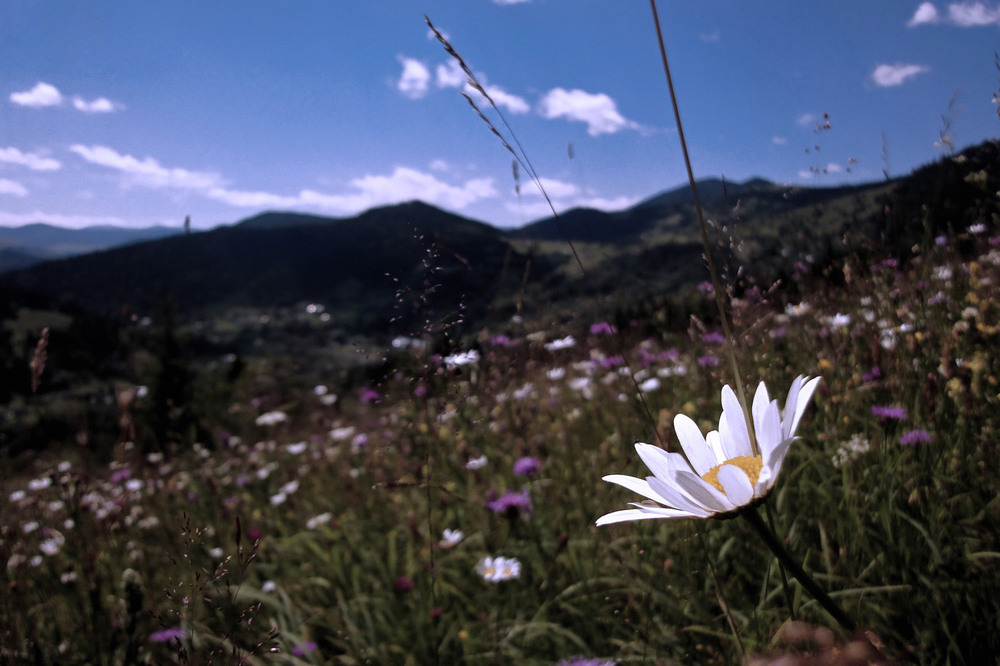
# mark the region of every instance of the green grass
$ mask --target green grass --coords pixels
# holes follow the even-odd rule
[[[579,654],[624,664],[735,663],[741,653],[765,653],[790,617],[776,560],[744,521],[651,521],[595,528],[594,520],[636,498],[599,478],[608,473],[646,474],[631,445],[638,440],[678,447],[669,425],[675,413],[687,413],[705,429],[716,428],[725,364],[704,368],[697,359],[722,350],[701,340],[701,331],[671,332],[653,315],[612,336],[590,334],[582,322],[570,330],[507,330],[518,343],[505,348],[481,339],[479,363],[450,369],[423,353],[398,354],[395,373],[376,386],[382,402],[366,405],[350,392],[327,406],[283,363],[252,363],[212,428],[231,435],[218,449],[197,447],[162,458],[120,444],[110,464],[78,445],[1,465],[0,662],[50,664],[194,663],[255,663],[324,664],[547,664]],[[783,304],[745,298],[732,306],[744,379],[751,388],[763,378],[779,402],[797,373],[824,377],[770,500],[778,533],[801,564],[893,658],[914,663],[993,664],[1000,644],[995,628],[1000,606],[1000,479],[995,470],[998,448],[998,358],[1000,255],[983,236],[959,234],[899,267],[852,265],[850,290],[801,285],[807,312],[790,317]],[[490,584],[476,573],[476,563],[487,555],[516,557],[523,565],[519,579]],[[795,582],[790,583],[795,616],[816,626],[837,625]],[[494,514],[484,504],[508,489],[530,494],[531,513]],[[657,375],[661,385],[638,400],[634,382],[610,358],[622,353],[640,381]],[[511,465],[524,455],[544,462],[536,478],[516,476]],[[908,415],[900,422],[876,418],[872,406],[902,406]],[[280,408],[289,418],[273,426],[255,426],[256,415]],[[913,429],[926,430],[932,441],[903,447],[899,437]],[[182,626],[184,639],[154,643],[155,631]],[[452,548],[440,544],[444,528],[461,529],[466,538]],[[542,343],[573,333],[576,346],[550,352]],[[837,454],[853,437],[869,446],[862,453]],[[850,317],[845,327],[832,327],[827,318],[839,312]],[[348,426],[355,431],[339,441],[329,433]],[[481,469],[466,469],[468,459],[487,457]]]

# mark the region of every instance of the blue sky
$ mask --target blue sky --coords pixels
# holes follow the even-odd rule
[[[581,205],[616,210],[687,182],[647,1],[635,0],[382,0],[378,2],[229,0],[171,2],[4,0],[0,10],[0,226],[47,222],[64,226],[181,224],[189,214],[196,229],[231,223],[265,210],[289,210],[346,217],[371,207],[416,199],[501,227],[519,226],[548,214],[542,199],[524,177],[517,193],[509,154],[461,96],[465,80],[424,23],[425,12],[458,50],[497,103],[559,210]],[[753,3],[736,0],[659,1],[658,5],[696,176],[741,181],[756,175],[787,184],[830,185],[899,176],[948,152],[998,135],[1000,124],[993,96],[1000,84],[994,53],[1000,48],[1000,3],[851,0],[821,3],[786,0]]]

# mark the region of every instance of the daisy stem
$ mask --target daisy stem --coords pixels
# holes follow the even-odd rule
[[[736,392],[743,411],[753,454],[760,457],[760,451],[757,443],[744,388],[736,357],[735,340],[729,325],[720,282],[713,258],[704,213],[700,203],[697,186],[684,133],[678,104],[666,52],[665,45],[655,0],[650,1],[662,63],[666,78],[684,161],[700,228],[706,263],[709,271],[716,303],[718,308],[725,339],[727,351],[732,368]]]
[[[853,632],[857,626],[853,621],[798,563],[787,549],[766,524],[754,508],[747,508],[740,513],[753,527],[779,561],[838,623],[846,632]]]
[[[793,620],[797,619],[794,607],[792,594],[788,583],[787,574],[784,565],[779,558],[778,563],[785,597],[789,612],[789,616]],[[773,513],[770,505],[765,499],[764,506],[768,522],[768,526],[772,534],[777,534],[774,525]]]

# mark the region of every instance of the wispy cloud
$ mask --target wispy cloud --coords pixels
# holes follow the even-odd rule
[[[73,106],[78,110],[87,113],[111,113],[120,110],[123,106],[104,97],[100,97],[91,101],[87,101],[78,96],[73,98]]]
[[[1000,25],[1000,7],[992,9],[980,2],[964,2],[950,4],[948,17],[951,22],[961,27],[969,27],[993,25]]]
[[[513,113],[520,114],[527,113],[531,108],[527,101],[522,97],[509,93],[499,86],[491,85],[483,85],[483,88],[497,106],[505,108]],[[478,98],[482,98],[481,93],[470,84],[466,84],[464,88],[464,92],[475,100],[481,105],[486,101]]]
[[[70,151],[75,153],[88,162],[116,170],[125,175],[129,184],[137,184],[152,188],[171,188],[187,190],[206,190],[210,188],[219,187],[223,184],[220,176],[214,173],[194,171],[178,168],[166,168],[150,156],[141,160],[130,155],[119,153],[113,149],[105,146],[85,146],[77,144],[70,147]]]
[[[626,209],[639,203],[640,197],[619,196],[614,198],[602,197],[591,192],[578,191],[576,195],[559,198],[550,193],[553,206],[557,212],[561,213],[574,208],[589,208],[609,212],[614,212]],[[532,199],[530,202],[509,203],[505,206],[510,212],[520,214],[532,219],[536,219],[551,216],[552,211],[547,202]]]
[[[466,82],[467,76],[455,59],[450,59],[444,63],[436,65],[436,82],[437,86],[442,88],[449,87],[462,87]]]
[[[551,199],[562,199],[577,196],[580,192],[580,188],[574,184],[549,178],[541,177],[539,183]],[[542,196],[537,186],[521,189],[526,194]]]
[[[397,83],[397,90],[407,97],[414,99],[423,98],[428,92],[431,74],[427,66],[422,62],[416,59],[401,56],[400,60],[403,66],[403,71]]]
[[[773,136],[770,142],[774,145],[783,145],[787,144],[787,139],[783,137],[779,136]]]
[[[559,118],[586,123],[589,135],[613,134],[626,129],[640,129],[639,125],[621,115],[614,100],[606,94],[600,93],[592,94],[579,89],[568,90],[561,88],[554,88],[544,95],[540,103],[539,110],[542,116],[549,119]]]
[[[31,90],[12,93],[9,98],[11,102],[21,106],[26,106],[32,108],[41,108],[61,105],[63,99],[62,95],[56,87],[44,82],[38,82]]]
[[[922,73],[929,71],[928,67],[922,65],[897,63],[892,65],[886,64],[877,65],[871,76],[876,85],[883,87],[892,87],[901,85],[906,81]]]
[[[705,33],[699,33],[699,39],[706,43],[717,43],[721,41],[721,36],[720,31],[716,30],[711,32]]]
[[[0,179],[0,195],[9,195],[23,197],[28,194],[28,190],[21,184],[15,181],[7,179]]]
[[[64,98],[63,94],[54,86],[45,82],[38,82],[33,88],[27,91],[14,92],[9,96],[10,101],[18,105],[33,108],[41,108],[58,106],[62,105]],[[102,96],[90,101],[86,100],[79,96],[73,96],[72,105],[75,109],[87,113],[110,113],[123,109],[125,106]]]
[[[399,165],[388,175],[369,174],[350,180],[348,192],[326,193],[305,189],[292,196],[270,192],[234,189],[217,173],[164,166],[151,157],[140,159],[105,146],[74,145],[69,149],[88,162],[121,172],[125,178],[125,185],[161,189],[182,190],[239,208],[309,209],[326,212],[357,213],[372,207],[419,199],[428,203],[454,209],[462,209],[480,200],[498,196],[491,178],[471,179],[459,184],[448,183],[429,173]]]
[[[1000,25],[1000,7],[991,8],[982,2],[963,1],[956,3],[950,3],[947,8],[947,15],[943,17],[932,2],[924,2],[919,5],[916,11],[906,25],[910,27],[939,23],[946,23],[960,27],[976,27],[992,25]]]
[[[25,153],[14,147],[8,147],[6,148],[0,148],[0,162],[4,162],[26,167],[32,170],[41,171],[50,171],[59,170],[62,165],[58,160],[41,155],[37,153]]]
[[[500,5],[509,5],[520,4],[530,2],[530,0],[493,0],[494,3]]]

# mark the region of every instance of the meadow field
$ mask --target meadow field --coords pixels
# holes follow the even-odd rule
[[[0,454],[0,664],[223,664],[526,665],[605,666],[613,664],[999,664],[1000,630],[1000,241],[993,166],[974,169],[951,153],[941,161],[987,197],[931,225],[909,219],[877,238],[834,238],[840,254],[767,257],[790,265],[781,279],[763,283],[739,251],[768,220],[733,228],[702,226],[706,256],[729,253],[720,279],[699,262],[668,268],[700,276],[698,289],[642,304],[627,303],[627,294],[589,294],[572,317],[545,311],[472,330],[455,324],[398,337],[360,371],[325,375],[314,355],[335,352],[262,342],[257,353],[192,372],[166,323],[159,355],[144,349],[131,359],[192,391],[161,414],[155,388],[119,381],[101,414],[78,434]],[[540,183],[516,140],[467,98],[533,181]],[[40,422],[66,406],[22,395],[16,413]],[[45,337],[40,338],[31,370],[37,382],[45,376]],[[436,29],[437,37],[487,99],[471,71]],[[695,429],[709,434],[704,455],[689,446]],[[257,325],[219,319],[238,336]],[[301,303],[298,314],[321,315],[322,305]],[[733,454],[741,430],[752,455]],[[37,328],[44,321],[29,311],[20,325]],[[259,323],[264,315],[247,310],[246,321]],[[752,399],[763,382],[767,399]]]
[[[739,366],[749,392],[762,380],[780,407],[795,376],[821,377],[769,498],[751,511],[770,516],[781,543],[858,628],[848,632],[790,575],[783,576],[778,561],[744,517],[627,522],[597,527],[594,521],[641,498],[601,477],[648,474],[632,446],[636,440],[679,451],[672,418],[686,413],[706,432],[719,426],[720,390],[733,381],[718,325],[692,318],[679,330],[654,314],[615,325],[597,320],[561,330],[512,322],[504,331],[483,331],[464,348],[435,354],[418,339],[399,339],[391,373],[380,382],[347,392],[321,382],[304,385],[279,358],[252,364],[216,423],[221,443],[163,448],[123,441],[106,457],[74,444],[2,461],[0,663],[62,664],[205,663],[370,664],[618,664],[733,663],[794,651],[816,660],[780,663],[995,663],[1000,650],[1000,519],[998,458],[1000,240],[982,222],[930,239],[908,259],[846,260],[846,288],[802,276],[793,302],[753,287],[730,303]]]

